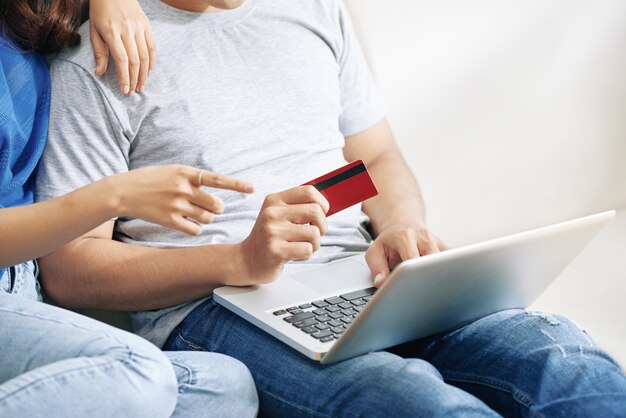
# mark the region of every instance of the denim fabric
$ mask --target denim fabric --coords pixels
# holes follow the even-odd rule
[[[23,278],[12,282],[22,284],[10,287],[12,294],[0,290],[0,417],[81,417],[150,417],[254,417],[258,408],[258,400],[253,381],[247,368],[237,360],[218,354],[195,352],[178,352],[164,353],[155,346],[140,337],[66,310],[27,299],[25,289],[35,289],[35,269],[33,265],[20,267],[14,278]],[[10,282],[3,278],[2,289]]]
[[[8,268],[4,269],[0,269],[0,291],[7,293],[10,293],[11,290],[13,285],[12,284],[12,271]]]
[[[204,350],[226,354],[238,359],[248,366],[255,380],[260,399],[260,415],[268,417],[355,417],[422,417],[513,416],[536,417],[623,417],[626,410],[626,377],[618,365],[595,345],[583,330],[566,318],[518,310],[507,310],[486,317],[455,331],[325,366],[309,359],[209,299],[193,311],[169,337],[165,347],[169,350]]]
[[[165,354],[173,366],[178,382],[178,401],[172,418],[227,417],[239,418],[256,417],[258,410],[258,397],[251,374],[242,363],[230,357],[215,353],[183,351],[177,352],[168,350]]]
[[[30,261],[5,269],[0,279],[0,291],[21,297],[27,299],[41,301],[40,286],[37,280],[38,274],[38,267],[36,261]]]
[[[0,340],[2,344],[2,355],[0,359],[0,417],[125,417],[169,417],[174,410],[177,399],[177,380],[172,366],[164,354],[151,344],[138,337],[66,310],[0,292]]]

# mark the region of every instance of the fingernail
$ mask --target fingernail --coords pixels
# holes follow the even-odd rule
[[[124,85],[122,89],[124,95],[128,95],[130,91],[130,87],[128,85]]]
[[[378,273],[375,277],[374,279],[374,283],[375,287],[378,287],[380,283],[381,282],[382,282],[383,277],[382,273]]]
[[[250,185],[246,185],[245,190],[246,192],[250,193],[254,192],[254,186],[249,184]]]
[[[138,93],[141,93],[143,90],[143,86],[139,86],[136,88],[136,92]]]

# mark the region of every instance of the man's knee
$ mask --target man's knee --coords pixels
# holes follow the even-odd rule
[[[518,361],[529,360],[524,364],[536,364],[543,368],[549,363],[553,365],[558,365],[563,362],[572,363],[587,362],[591,360],[616,364],[609,356],[597,347],[586,331],[572,320],[566,317],[542,312],[514,309],[499,312],[484,318],[471,325],[484,340],[484,344],[489,344],[493,349],[501,352],[502,356]]]
[[[593,341],[582,328],[573,321],[563,316],[540,312],[517,309],[511,309],[498,312],[483,318],[459,330],[462,334],[475,332],[487,339],[495,342],[504,341],[513,346],[526,343],[532,343],[536,346],[537,342],[557,342],[571,344],[593,346]]]
[[[332,371],[332,383],[336,388],[335,400],[339,405],[348,404],[356,399],[370,411],[386,411],[393,416],[444,416],[448,417],[463,416],[492,416],[487,407],[479,400],[445,383],[439,371],[430,363],[417,358],[405,359],[386,352],[375,352],[340,363],[336,369]],[[326,411],[333,416],[339,416],[341,411]]]

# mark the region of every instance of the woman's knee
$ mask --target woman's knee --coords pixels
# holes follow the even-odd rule
[[[170,417],[176,406],[178,395],[178,386],[173,367],[169,360],[161,350],[147,342],[142,341],[141,344],[128,345],[129,355],[124,359],[118,357],[117,361],[121,362],[126,370],[127,379],[119,385],[128,384],[128,388],[122,390],[126,399],[120,399],[129,415],[139,417]]]
[[[225,355],[210,353],[217,358],[213,361],[220,362],[220,367],[221,375],[218,377],[223,389],[224,397],[240,401],[244,401],[249,404],[252,404],[255,408],[258,403],[258,399],[253,378],[247,367],[240,361]]]
[[[179,352],[165,352],[174,367],[179,384],[179,397],[176,411],[184,415],[205,416],[208,404],[214,416],[256,416],[258,409],[258,398],[253,378],[246,366],[239,361],[231,357],[217,353],[183,351]]]

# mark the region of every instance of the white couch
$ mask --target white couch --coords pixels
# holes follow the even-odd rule
[[[387,101],[390,120],[407,160],[420,181],[427,203],[429,225],[453,247],[612,208],[624,209],[537,301],[533,308],[565,314],[586,328],[598,343],[626,367],[626,147],[626,2],[619,0],[525,0],[432,1],[419,0],[345,0],[370,65]]]
[[[460,0],[435,1],[415,0],[345,0],[371,67],[388,102],[389,117],[405,156],[421,183],[427,203],[429,225],[453,247],[613,208],[623,208],[616,219],[602,232],[541,297],[532,308],[568,315],[589,330],[594,339],[626,368],[626,41],[626,1],[552,0],[482,0],[467,2]],[[119,314],[89,310],[83,312],[128,329],[128,318]]]

